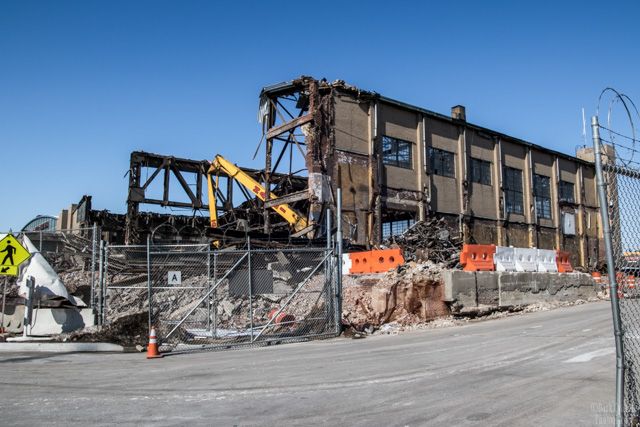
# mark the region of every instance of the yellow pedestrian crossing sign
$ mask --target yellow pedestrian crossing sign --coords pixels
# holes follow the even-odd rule
[[[27,260],[31,256],[27,249],[12,235],[8,233],[0,242],[0,275],[7,275],[18,276],[18,266]]]

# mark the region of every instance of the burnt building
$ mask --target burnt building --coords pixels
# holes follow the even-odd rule
[[[309,223],[320,224],[323,210],[335,205],[336,188],[342,188],[344,237],[356,244],[372,247],[380,244],[384,239],[429,216],[444,216],[462,235],[465,242],[564,250],[571,253],[574,266],[595,267],[600,253],[600,230],[594,165],[588,155],[575,157],[467,122],[465,108],[460,105],[453,107],[450,115],[444,115],[353,87],[340,80],[332,83],[302,76],[295,80],[267,87],[261,92],[260,115],[266,141],[264,180],[267,188],[271,188],[270,177],[281,164],[283,153],[302,152],[308,180]],[[265,230],[269,230],[269,219],[265,209]]]

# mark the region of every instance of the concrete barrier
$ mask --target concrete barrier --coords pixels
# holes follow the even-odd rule
[[[456,303],[465,308],[498,307],[505,307],[531,304],[541,302],[568,302],[578,300],[584,300],[596,297],[597,288],[594,280],[590,275],[583,273],[570,273],[564,274],[540,272],[468,272],[457,270],[448,270],[443,273],[444,290],[443,301],[451,303]]]
[[[33,308],[32,324],[28,331],[30,335],[37,336],[45,336],[57,334],[65,332],[70,332],[92,326],[95,326],[93,310],[89,308],[38,308],[37,306]],[[6,328],[8,332],[17,333],[23,333],[24,305],[7,304],[4,322]]]

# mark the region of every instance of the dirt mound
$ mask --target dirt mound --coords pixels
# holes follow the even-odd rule
[[[115,319],[109,324],[102,327],[94,327],[66,334],[59,335],[56,340],[60,341],[87,342],[108,342],[118,344],[127,347],[132,347],[138,345],[146,345],[148,340],[148,311],[141,311],[134,313],[129,313],[121,316]]]
[[[392,322],[402,325],[423,323],[450,314],[449,307],[442,300],[443,287],[439,275],[440,269],[429,263],[423,264],[410,263],[397,270],[384,274],[360,276],[352,276],[346,280],[343,289],[343,318],[346,325],[358,331],[378,328],[382,325]]]

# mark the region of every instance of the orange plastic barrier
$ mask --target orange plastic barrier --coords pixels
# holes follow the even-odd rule
[[[463,266],[465,271],[495,271],[494,259],[494,255],[496,251],[496,245],[479,245],[465,244],[460,255],[460,261]]]
[[[369,251],[348,253],[351,263],[351,268],[348,274],[379,273],[388,271],[397,267],[405,263],[402,251],[398,248],[394,249],[374,250]]]
[[[397,249],[374,250],[370,251],[371,255],[371,266],[372,272],[385,272],[395,268],[400,265],[404,264],[404,258],[400,249],[396,248]]]
[[[367,250],[367,252],[359,252],[349,253],[349,257],[351,261],[351,267],[350,274],[357,274],[370,273],[370,254]]]
[[[557,251],[557,255],[556,259],[558,270],[558,272],[562,273],[566,273],[573,272],[573,269],[570,262],[570,253],[562,251]]]

